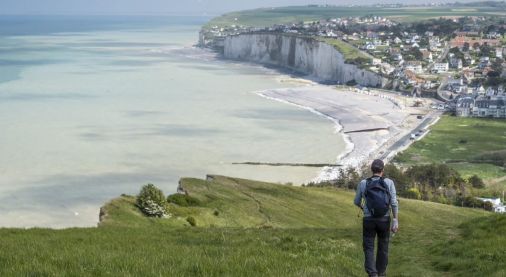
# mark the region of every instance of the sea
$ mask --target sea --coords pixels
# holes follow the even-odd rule
[[[346,148],[346,143],[333,122],[307,110],[261,97],[257,92],[270,89],[308,85],[289,74],[257,65],[224,60],[211,51],[195,47],[199,30],[210,18],[204,17],[62,16],[0,16],[0,227],[40,227],[59,228],[96,226],[99,219],[99,209],[106,202],[123,194],[136,195],[144,184],[153,183],[168,195],[176,192],[179,179],[183,177],[205,178],[208,173],[298,185],[309,182],[320,174],[320,168],[305,167],[237,165],[242,162],[285,163],[334,163]]]

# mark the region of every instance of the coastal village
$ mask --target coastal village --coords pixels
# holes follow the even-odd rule
[[[506,118],[506,36],[506,21],[493,18],[483,17],[442,18],[416,23],[399,23],[381,16],[370,15],[362,17],[343,17],[311,22],[299,22],[288,24],[279,24],[263,28],[234,25],[222,27],[212,26],[201,33],[201,44],[212,47],[220,47],[225,37],[248,33],[278,33],[315,38],[333,44],[343,52],[351,49],[361,54],[347,58],[347,63],[353,63],[394,81],[386,88],[421,97],[433,97],[446,102],[445,109],[457,116],[468,117]],[[356,85],[352,81],[346,85]]]
[[[332,45],[342,54],[346,62],[375,73],[391,81],[384,89],[420,99],[426,98],[438,100],[426,108],[439,110],[458,117],[468,117],[506,119],[506,21],[495,17],[474,16],[432,19],[414,23],[400,23],[382,16],[369,15],[367,16],[329,18],[325,20],[279,24],[264,28],[237,25],[223,26],[210,26],[201,31],[200,45],[219,50],[224,47],[226,37],[247,34],[279,34],[304,38],[309,38]],[[488,210],[498,213],[506,213],[506,205],[503,198],[477,198],[478,203],[470,202],[467,206],[486,204]],[[369,89],[350,80],[344,84],[337,82],[338,87],[347,86],[350,90],[367,93]],[[418,140],[421,133],[413,133],[410,140]],[[424,101],[412,101],[423,106],[428,104]]]

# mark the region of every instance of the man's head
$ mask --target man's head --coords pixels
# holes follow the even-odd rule
[[[384,168],[384,164],[382,160],[378,159],[377,159],[372,162],[371,167],[372,173],[375,174],[379,175],[383,173]]]

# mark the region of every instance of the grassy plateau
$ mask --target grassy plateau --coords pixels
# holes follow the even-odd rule
[[[285,24],[299,22],[304,22],[322,20],[339,17],[360,16],[374,15],[386,17],[401,22],[411,22],[434,18],[445,17],[476,16],[505,15],[506,11],[502,8],[495,7],[486,3],[464,6],[463,7],[453,6],[423,7],[401,7],[397,8],[370,6],[359,6],[347,7],[343,6],[329,7],[307,6],[299,6],[272,8],[267,8],[228,13],[213,19],[207,25],[208,27],[217,26],[221,26],[240,25],[258,27],[267,27],[276,24]]]
[[[182,179],[179,186],[193,199],[192,206],[169,204],[170,218],[149,218],[144,216],[135,205],[135,196],[122,196],[104,205],[102,220],[98,227],[60,230],[38,229],[0,229],[0,276],[364,276],[361,240],[361,221],[357,208],[351,203],[355,192],[328,188],[309,188],[288,186],[212,175],[208,180]],[[506,262],[505,238],[506,218],[483,211],[412,200],[400,199],[400,231],[391,241],[389,276],[505,276]],[[194,218],[196,226],[190,226],[188,217]]]

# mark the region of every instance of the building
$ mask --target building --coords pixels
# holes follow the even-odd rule
[[[427,50],[428,49],[422,49],[420,50],[421,52],[424,60],[425,60],[429,62],[432,62],[433,61],[433,57],[432,52]]]
[[[506,207],[505,205],[501,203],[501,199],[499,198],[476,198],[479,200],[483,202],[487,202],[491,203],[493,208],[492,211],[496,213],[506,213]]]
[[[457,100],[456,109],[456,115],[460,117],[472,117],[473,115],[473,110],[475,101],[473,97],[462,97]]]
[[[476,117],[503,118],[506,118],[506,96],[502,95],[503,96],[485,96],[481,95],[483,96],[478,96],[475,100],[473,111],[473,116]]]
[[[423,72],[423,68],[421,62],[419,61],[407,61],[405,64],[405,70],[411,71],[417,73],[421,73]]]
[[[449,64],[447,63],[434,63],[434,70],[438,72],[447,72],[449,69]]]
[[[449,61],[449,65],[451,68],[458,69],[462,69],[463,67],[463,63],[462,59],[460,59],[456,57],[451,57]]]
[[[450,48],[457,47],[460,49],[464,48],[464,46],[466,43],[470,46],[468,47],[473,47],[476,43],[480,46],[486,44],[491,47],[499,47],[501,44],[500,40],[496,39],[481,39],[473,37],[470,37],[460,34],[459,35],[450,41]]]

